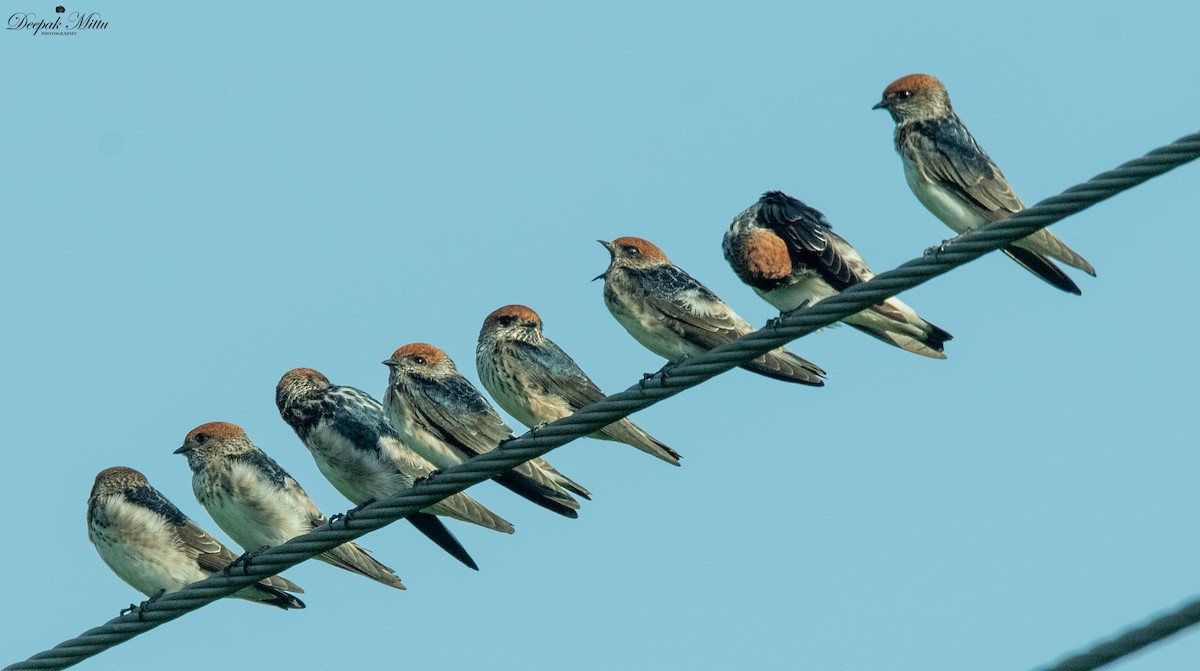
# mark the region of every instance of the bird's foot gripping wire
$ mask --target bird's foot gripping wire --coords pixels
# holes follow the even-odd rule
[[[657,371],[652,373],[644,373],[641,379],[639,380],[638,385],[640,389],[644,390],[648,381],[654,378],[657,374]]]
[[[136,612],[138,616],[139,621],[144,620],[144,616],[145,608],[150,604],[156,601],[163,596],[166,592],[165,588],[159,590],[144,601],[137,605],[131,604],[126,608],[121,609],[118,616],[123,616],[127,614]]]
[[[661,374],[663,380],[671,376],[673,370],[690,359],[690,355],[683,355],[677,359],[666,364],[655,374],[657,375]]]
[[[242,568],[242,574],[246,576],[253,559],[271,547],[265,545],[256,549],[245,552],[225,567],[222,571],[225,576],[229,576],[232,569],[239,566]]]
[[[676,360],[667,362],[662,368],[652,373],[644,373],[638,384],[640,389],[645,389],[646,383],[653,379],[660,378],[660,385],[662,385],[671,374],[672,370],[679,365],[687,361],[691,357],[688,355],[683,355]]]
[[[331,527],[336,522],[342,522],[345,529],[348,528],[350,522],[356,514],[368,506],[375,502],[375,498],[370,498],[344,513],[339,513],[335,514],[329,518],[329,523]]]
[[[434,470],[429,473],[425,475],[415,478],[413,482],[413,487],[426,483],[430,479],[442,473],[442,470]]]
[[[945,239],[938,245],[927,248],[924,252],[923,257],[927,259],[931,257],[936,260],[940,255],[946,251],[947,245],[955,241],[957,237],[953,238]]]

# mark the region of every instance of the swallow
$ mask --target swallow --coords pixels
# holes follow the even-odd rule
[[[194,523],[150,484],[142,473],[127,467],[113,467],[101,471],[96,478],[88,500],[87,511],[88,536],[103,561],[118,577],[152,599],[165,592],[173,592],[222,570],[238,559],[237,555]],[[272,576],[228,595],[285,609],[302,609],[305,604],[287,592],[304,593],[300,587],[280,576]]]
[[[559,346],[543,334],[543,322],[537,313],[524,305],[508,305],[493,311],[484,321],[477,341],[476,362],[481,382],[499,406],[530,429],[570,415],[582,408],[606,398],[605,394]],[[625,417],[590,435],[595,438],[625,443],[674,465],[679,466],[679,454]]]
[[[399,347],[384,363],[389,369],[389,378],[384,400],[385,412],[391,425],[413,449],[440,468],[448,468],[495,449],[499,444],[516,437],[487,400],[459,371],[452,360],[440,348],[424,343],[415,343]],[[536,458],[494,478],[496,482],[530,501],[566,517],[577,518],[579,505],[571,492],[590,499],[590,493],[577,483],[558,472],[543,459]]]
[[[352,387],[335,385],[320,372],[306,368],[296,368],[284,374],[276,386],[276,403],[281,416],[311,453],[320,471],[343,496],[360,506],[376,500],[381,500],[412,487],[416,481],[434,473],[437,467],[412,450],[388,424],[381,404],[367,393]],[[478,570],[477,564],[437,516],[446,516],[504,533],[514,533],[512,525],[463,492],[459,492],[407,517],[408,521],[431,540],[468,567]]]
[[[952,108],[948,92],[939,80],[927,74],[910,74],[887,85],[880,102],[872,108],[887,110],[896,124],[894,136],[895,147],[902,160],[906,181],[918,200],[932,213],[958,234],[966,233],[985,224],[1005,219],[1026,208],[998,167],[981,147]],[[1056,260],[1094,276],[1096,272],[1091,264],[1045,228],[1004,248],[1003,252],[1023,267],[1057,288],[1078,295],[1082,292],[1066,273],[1050,259]]]
[[[187,434],[183,443],[174,453],[184,455],[193,474],[192,485],[195,496],[221,529],[246,550],[279,545],[325,524],[328,520],[299,484],[276,462],[252,442],[239,426],[223,422],[210,422],[197,427]],[[314,558],[397,589],[406,589],[393,570],[374,559],[355,542],[347,542]]]
[[[869,280],[875,275],[854,248],[834,232],[822,213],[779,191],[770,191],[736,217],[723,238],[724,256],[739,278],[769,303],[782,312],[788,312],[838,294],[849,287]],[[944,343],[952,338],[949,333],[919,317],[912,308],[894,297],[842,320],[860,331],[908,351],[932,358],[945,359]]]
[[[659,247],[643,239],[635,237],[621,237],[609,242],[599,241],[611,255],[610,265],[597,279],[605,279],[603,294],[606,305],[616,320],[643,346],[671,362],[699,354],[732,341],[755,330],[709,289],[669,260]],[[779,380],[813,386],[823,386],[825,373],[820,367],[781,347],[740,366],[744,369]]]

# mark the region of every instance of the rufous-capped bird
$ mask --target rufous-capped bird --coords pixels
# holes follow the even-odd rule
[[[738,277],[782,313],[813,304],[869,279],[875,275],[854,248],[832,230],[824,215],[800,201],[779,191],[770,191],[734,219],[723,240],[724,255]],[[944,343],[952,338],[949,333],[925,320],[898,298],[893,297],[842,320],[866,334],[911,352],[932,358],[945,359]]]
[[[252,442],[241,427],[228,422],[209,422],[195,428],[187,434],[182,445],[174,452],[185,456],[192,475],[192,485],[195,496],[221,529],[245,550],[252,551],[264,546],[276,546],[325,524],[328,520],[300,485],[273,459]],[[355,542],[351,541],[318,555],[314,558],[397,589],[405,589],[393,570],[379,562]]]
[[[226,568],[238,558],[236,554],[198,526],[151,485],[143,474],[133,469],[119,466],[105,469],[97,475],[87,503],[88,536],[105,564],[122,580],[152,599],[163,593],[174,592]],[[228,596],[289,609],[305,608],[304,603],[288,592],[304,593],[297,585],[280,576],[272,576],[241,589]]]
[[[542,319],[535,311],[523,305],[508,305],[493,311],[484,321],[477,340],[476,363],[480,381],[500,407],[526,426],[532,428],[569,416],[583,407],[604,399],[606,395],[557,344],[544,335]],[[678,467],[680,455],[625,417],[594,433],[590,437],[625,443]]]
[[[635,237],[620,237],[610,242],[599,241],[611,254],[610,264],[604,273],[595,279],[605,279],[603,296],[610,313],[640,344],[671,362],[700,354],[755,330],[709,289],[669,260],[660,248],[646,240]],[[779,380],[813,386],[822,386],[825,373],[820,367],[780,347],[740,366],[745,369]]]
[[[887,109],[895,123],[894,144],[902,160],[906,181],[918,200],[932,213],[958,234],[966,233],[988,223],[1004,219],[1026,208],[1001,171],[975,139],[953,109],[945,86],[936,78],[927,74],[912,74],[897,79],[886,87],[881,100],[872,109]],[[1091,264],[1045,228],[1004,248],[1004,253],[1028,270],[1059,289],[1078,295],[1082,293],[1071,278],[1050,259],[1056,260],[1095,276],[1096,272]]]

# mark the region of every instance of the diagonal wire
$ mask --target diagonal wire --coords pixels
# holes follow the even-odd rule
[[[530,432],[468,462],[446,470],[419,485],[356,511],[350,520],[328,524],[257,555],[249,566],[236,568],[227,575],[220,573],[164,596],[136,612],[124,615],[5,669],[63,669],[268,576],[275,575],[315,555],[381,527],[538,456],[750,360],[975,259],[1200,156],[1200,133],[1195,133],[1127,163],[1010,217],[944,243],[936,250],[814,305],[785,314],[760,330],[705,353],[668,366],[634,386],[567,417]],[[1173,632],[1200,621],[1200,609],[1193,609]],[[1111,657],[1113,659],[1143,647],[1146,643]]]
[[[1130,628],[1125,632],[1084,652],[1066,658],[1052,666],[1043,667],[1037,671],[1090,671],[1101,667],[1178,633],[1187,628],[1200,622],[1200,600],[1194,600],[1145,624]]]

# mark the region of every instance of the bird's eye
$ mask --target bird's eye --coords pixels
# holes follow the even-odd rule
[[[628,254],[633,255],[638,255],[640,252],[639,248],[631,245],[624,247],[624,251]]]
[[[895,93],[895,98],[901,100],[906,100],[912,97],[913,92],[908,90],[902,90]]]
[[[506,326],[511,325],[513,321],[513,317],[509,315],[504,315],[498,318],[501,325]]]
[[[200,433],[195,436],[195,439],[198,444],[203,444],[207,442],[209,438],[208,434],[204,433]]]
[[[412,358],[415,364],[421,365],[425,365],[427,362],[425,358],[421,356],[417,355]]]

